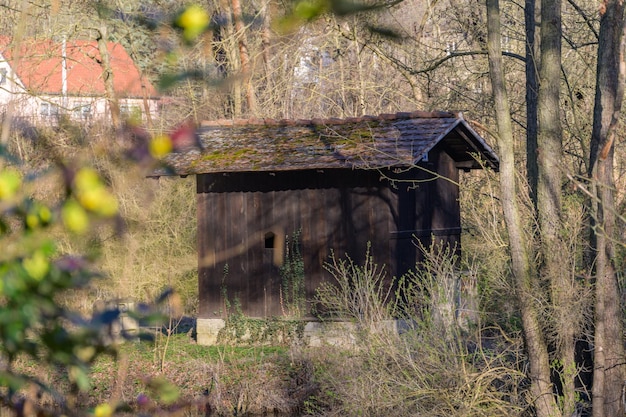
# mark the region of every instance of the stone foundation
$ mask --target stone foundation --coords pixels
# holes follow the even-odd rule
[[[307,346],[316,347],[327,345],[347,347],[356,345],[358,329],[356,324],[351,322],[337,321],[329,321],[325,322],[313,321],[304,322],[304,330],[302,333],[301,342]],[[217,344],[219,332],[226,326],[225,320],[221,319],[203,319],[199,318],[197,321],[197,344],[211,346]],[[406,323],[396,320],[388,320],[379,323],[373,331],[378,332],[388,332],[398,334],[406,330]],[[285,340],[276,340],[275,344],[282,344]],[[244,343],[248,342],[244,336],[241,342]]]
[[[225,321],[222,319],[202,319],[198,318],[196,322],[197,343],[200,345],[214,346],[213,345],[217,344],[217,340],[218,336],[220,330],[225,327]]]

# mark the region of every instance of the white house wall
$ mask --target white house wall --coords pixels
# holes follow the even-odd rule
[[[99,97],[82,97],[70,96],[65,98],[58,96],[34,96],[23,93],[12,93],[3,89],[0,93],[0,102],[4,108],[12,102],[13,108],[13,117],[34,124],[56,124],[60,115],[67,115],[71,120],[89,122],[110,118],[110,110],[106,99]],[[128,109],[129,116],[141,115],[144,122],[147,118],[143,99],[124,99],[117,101],[122,109]],[[158,113],[158,101],[150,98],[148,102],[151,116],[155,117]]]
[[[12,106],[13,115],[21,115],[24,111],[28,111],[30,107],[29,103],[29,96],[23,93],[25,90],[23,85],[17,77],[8,63],[2,54],[0,54],[0,114],[4,114],[8,111],[10,106]]]

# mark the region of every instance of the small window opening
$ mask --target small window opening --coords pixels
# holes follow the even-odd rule
[[[272,232],[268,232],[265,234],[264,241],[264,247],[267,249],[274,249],[275,239],[275,234]]]

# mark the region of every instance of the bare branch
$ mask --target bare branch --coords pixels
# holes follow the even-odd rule
[[[570,5],[576,10],[585,21],[585,22],[597,40],[599,38],[599,34],[598,33],[594,27],[592,19],[590,18],[574,0],[567,0]]]

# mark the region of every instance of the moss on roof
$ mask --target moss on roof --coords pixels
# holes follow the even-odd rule
[[[419,161],[435,146],[443,141],[447,141],[455,151],[453,158],[470,161],[474,158],[469,154],[478,152],[494,169],[498,167],[498,158],[489,146],[467,123],[460,114],[444,112],[427,113],[423,112],[414,112],[346,119],[310,120],[229,120],[203,123],[198,131],[201,147],[170,154],[163,160],[170,168],[157,171],[154,175],[184,175],[217,172],[260,171],[336,168],[379,168],[411,165]]]

